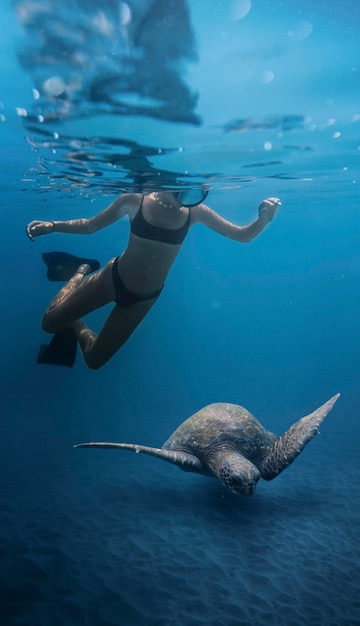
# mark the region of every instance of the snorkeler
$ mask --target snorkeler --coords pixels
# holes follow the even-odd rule
[[[110,225],[128,214],[130,222],[130,234],[127,247],[121,255],[112,259],[101,269],[84,280],[85,276],[99,269],[99,262],[91,259],[83,259],[59,252],[47,253],[43,255],[48,267],[49,280],[69,280],[53,299],[43,317],[42,327],[45,332],[56,333],[49,346],[43,346],[39,354],[38,362],[73,366],[78,342],[82,351],[84,360],[89,368],[97,369],[104,365],[122,346],[141,322],[159,297],[170,269],[191,226],[200,223],[224,236],[243,243],[249,242],[259,234],[273,218],[281,201],[277,198],[269,198],[260,203],[258,219],[248,225],[239,226],[225,219],[203,203],[208,192],[200,187],[196,189],[177,192],[169,191],[154,192],[144,195],[138,193],[121,195],[104,210],[90,219],[76,219],[64,221],[31,221],[25,230],[32,241],[37,236],[54,233],[90,234]],[[85,315],[113,301],[115,305],[98,334],[94,333],[81,319]]]

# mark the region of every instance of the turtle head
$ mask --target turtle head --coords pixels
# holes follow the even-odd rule
[[[218,457],[215,467],[213,465],[213,471],[226,488],[230,489],[232,492],[243,495],[251,495],[255,492],[256,484],[260,477],[260,473],[254,464],[253,464],[238,452],[227,452]]]

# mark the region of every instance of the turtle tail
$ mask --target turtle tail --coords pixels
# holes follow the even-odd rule
[[[82,447],[91,448],[107,448],[129,450],[138,453],[142,453],[156,457],[173,464],[177,465],[182,469],[186,471],[191,471],[195,472],[201,470],[201,464],[198,458],[191,454],[181,451],[175,451],[135,444],[106,442],[91,442],[73,445],[76,448]]]
[[[281,436],[276,440],[269,454],[264,460],[259,468],[262,477],[266,480],[271,480],[279,474],[290,465],[314,436],[319,433],[319,427],[341,394],[337,394],[310,414],[302,418],[294,424]]]

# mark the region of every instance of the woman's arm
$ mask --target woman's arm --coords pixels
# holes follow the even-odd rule
[[[218,214],[207,206],[203,204],[198,205],[191,210],[192,220],[193,223],[199,222],[210,228],[218,233],[235,240],[239,242],[245,243],[249,242],[257,236],[275,216],[277,208],[281,203],[278,198],[268,198],[259,205],[259,216],[253,223],[243,226],[239,226],[223,218]]]
[[[43,221],[35,220],[28,224],[26,228],[26,233],[31,240],[38,236],[55,232],[61,233],[78,234],[90,234],[108,226],[120,219],[125,215],[133,212],[137,210],[141,201],[141,194],[123,194],[108,206],[107,208],[91,218],[84,218],[62,221]]]

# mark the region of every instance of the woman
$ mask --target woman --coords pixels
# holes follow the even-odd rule
[[[280,203],[278,198],[268,198],[259,205],[259,217],[249,225],[239,226],[227,221],[203,203],[207,195],[203,188],[179,192],[161,191],[143,195],[138,193],[121,195],[107,208],[92,218],[63,221],[32,221],[27,227],[27,233],[31,240],[38,236],[53,233],[90,234],[110,225],[125,216],[129,216],[131,230],[127,248],[120,256],[112,259],[101,270],[82,280],[97,267],[91,262],[82,262],[68,282],[53,299],[42,320],[43,331],[56,334],[47,350],[43,350],[37,362],[45,362],[72,365],[75,358],[76,345],[78,340],[86,364],[93,369],[99,368],[107,362],[125,342],[147,314],[162,291],[166,277],[179,251],[189,228],[195,224],[200,223],[225,236],[243,243],[248,242],[258,235],[273,218]],[[98,335],[88,328],[79,318],[112,301],[116,304]],[[69,350],[73,357],[68,358]],[[65,356],[60,356],[63,349]]]

